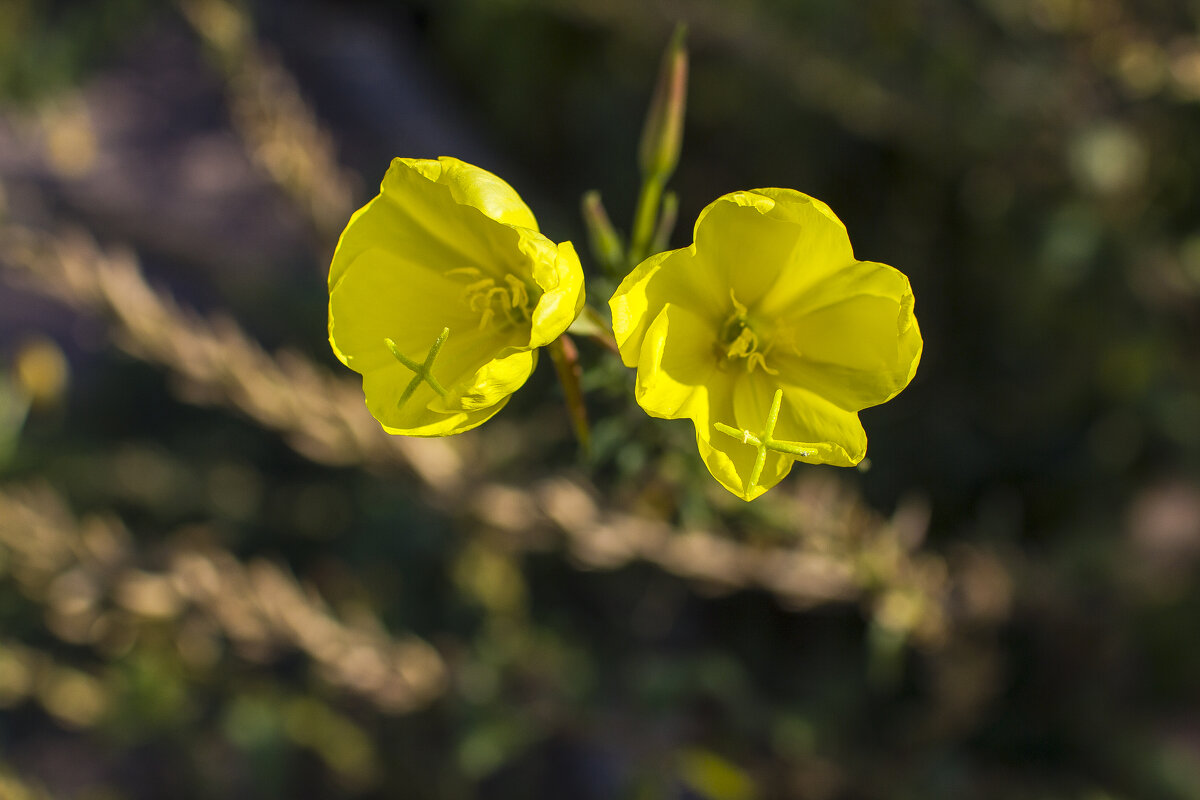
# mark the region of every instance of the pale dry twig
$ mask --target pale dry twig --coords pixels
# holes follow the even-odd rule
[[[168,367],[183,383],[190,400],[234,406],[267,428],[281,432],[298,452],[316,461],[330,464],[407,465],[426,486],[448,493],[458,485],[462,462],[455,448],[445,441],[383,436],[362,402],[361,390],[350,381],[336,379],[296,353],[285,352],[273,359],[228,316],[203,317],[180,307],[168,294],[151,289],[143,278],[135,256],[127,250],[103,251],[89,235],[76,230],[55,236],[13,224],[0,227],[0,265],[25,278],[27,285],[79,309],[102,314],[112,321],[114,337],[123,348],[141,359]]]
[[[120,652],[134,644],[143,626],[170,620],[180,653],[199,667],[209,665],[221,654],[215,635],[219,631],[245,659],[264,660],[287,648],[308,654],[325,681],[369,699],[386,712],[403,713],[425,706],[445,692],[448,677],[445,662],[429,644],[413,634],[391,637],[372,615],[367,622],[350,625],[338,618],[315,591],[302,587],[288,571],[260,558],[244,564],[229,552],[206,542],[204,530],[185,530],[168,542],[164,570],[148,569],[121,522],[110,515],[76,519],[57,494],[45,486],[0,488],[0,544],[6,565],[24,595],[45,607],[47,628],[65,642],[91,645],[104,652]]]
[[[184,0],[178,4],[224,72],[233,126],[245,143],[250,158],[284,190],[309,221],[321,242],[333,242],[353,209],[356,178],[338,165],[332,136],[321,126],[290,73],[265,51],[253,35],[251,19],[239,5],[222,0]]]

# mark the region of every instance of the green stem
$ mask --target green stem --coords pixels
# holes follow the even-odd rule
[[[607,319],[598,311],[589,305],[585,305],[581,313],[568,329],[570,333],[580,336],[587,336],[615,354],[619,354],[619,349],[611,326]]]
[[[564,391],[564,396],[574,432],[582,450],[586,455],[590,449],[590,430],[580,381],[581,369],[578,358],[578,351],[568,335],[563,334],[548,345],[557,375]]]
[[[651,252],[656,253],[664,251],[668,249],[670,238],[676,223],[678,212],[678,194],[673,191],[667,191],[663,197],[661,206],[661,210],[654,234],[652,243]]]
[[[663,176],[655,174],[644,175],[635,215],[629,249],[629,269],[633,268],[648,256],[658,222],[664,183]]]

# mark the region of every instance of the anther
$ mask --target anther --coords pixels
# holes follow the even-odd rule
[[[520,278],[510,273],[505,275],[505,281],[508,283],[511,296],[511,308],[523,308],[528,303],[529,299],[528,292],[525,284]]]
[[[734,289],[731,286],[730,291],[730,297],[736,312],[731,316],[739,318],[744,318],[748,313],[748,307],[738,301],[735,295]]]
[[[500,320],[515,324],[528,320],[529,291],[525,283],[518,277],[510,273],[504,276],[504,285],[497,285],[497,280],[490,277],[478,277],[483,274],[473,266],[448,271],[447,275],[464,276],[473,280],[464,287],[463,296],[469,310],[480,315],[478,329],[482,331],[497,321],[498,312],[504,312]]]
[[[774,376],[779,374],[779,370],[768,366],[765,359],[765,351],[763,352],[752,352],[747,357],[747,371],[752,373],[755,366],[761,367],[766,373]]]

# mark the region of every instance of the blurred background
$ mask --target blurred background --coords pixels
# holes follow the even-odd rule
[[[697,798],[1119,800],[1200,798],[1200,2],[1112,0],[406,0],[0,1],[0,797],[135,800],[154,798]],[[365,411],[356,376],[336,363],[325,340],[327,259],[349,214],[373,195],[391,157],[453,155],[501,174],[522,193],[550,237],[585,245],[578,198],[595,188],[626,231],[637,189],[636,144],[661,51],[677,21],[687,23],[692,67],[674,246],[686,245],[698,210],[724,192],[762,186],[792,187],[826,200],[848,226],[858,257],[893,264],[911,277],[927,348],[913,386],[888,405],[862,413],[871,441],[869,469],[802,468],[749,507],[705,474],[688,423],[650,420],[632,403],[632,375],[590,341],[579,342],[596,445],[590,460],[579,457],[548,360],[495,421],[452,440],[387,438]],[[601,308],[608,286],[595,279],[588,290]]]

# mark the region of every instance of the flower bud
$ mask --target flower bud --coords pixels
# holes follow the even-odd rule
[[[593,253],[601,264],[610,271],[619,269],[623,260],[623,247],[619,236],[613,227],[598,191],[593,190],[585,193],[582,199],[582,214],[588,233]]]
[[[644,175],[658,176],[664,181],[675,170],[680,154],[687,87],[688,57],[685,43],[686,27],[679,23],[664,53],[658,77],[647,115],[639,147],[639,165]]]

